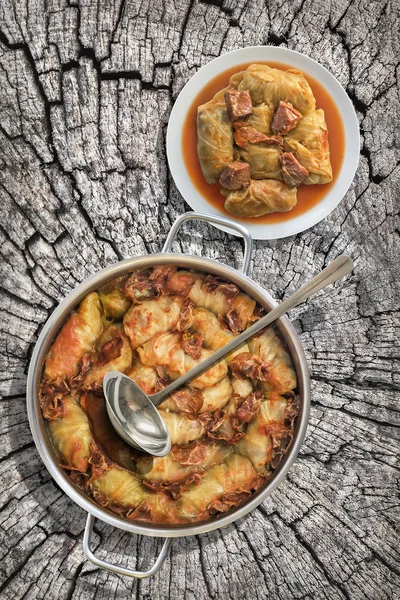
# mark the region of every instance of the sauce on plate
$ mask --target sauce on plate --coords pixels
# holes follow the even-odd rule
[[[340,171],[343,160],[345,145],[345,135],[341,116],[332,98],[318,81],[304,73],[315,97],[317,108],[322,108],[325,112],[325,117],[328,129],[330,149],[330,156],[333,173],[333,181],[327,184],[318,185],[300,185],[297,192],[297,205],[288,212],[277,212],[254,218],[246,217],[236,217],[227,212],[224,207],[225,198],[220,194],[221,184],[208,184],[204,179],[197,153],[197,107],[211,100],[215,94],[223,88],[228,86],[230,77],[234,74],[244,70],[252,63],[245,63],[231,68],[223,72],[211,80],[194,99],[187,113],[183,128],[182,145],[185,166],[194,185],[202,196],[212,205],[228,217],[251,223],[261,223],[272,224],[290,220],[304,213],[317,204],[332,188]],[[257,61],[257,64],[267,64],[272,67],[284,70],[292,68],[288,65],[269,61]]]

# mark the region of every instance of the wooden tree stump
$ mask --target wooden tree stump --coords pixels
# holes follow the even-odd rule
[[[399,196],[399,6],[397,2],[300,0],[235,2],[231,0],[130,2],[123,0],[2,0],[0,7],[0,131],[1,343],[0,422],[0,598],[35,599],[167,598],[240,600],[245,599],[392,599],[400,597],[398,537],[399,409]],[[360,163],[354,182],[340,205],[326,220],[300,235],[273,242],[257,242],[251,276],[281,300],[343,251],[353,256],[355,271],[341,286],[315,297],[291,314],[305,349],[312,375],[312,407],[307,439],[285,482],[260,508],[223,530],[175,541],[165,565],[154,578],[140,582],[99,570],[84,559],[81,544],[86,515],[53,482],[38,456],[28,426],[25,402],[26,373],[32,349],[44,322],[67,293],[91,273],[122,258],[159,251],[174,218],[188,208],[175,187],[167,168],[165,138],[169,112],[181,88],[202,65],[230,49],[259,44],[279,45],[303,52],[327,67],[345,87],[357,110],[362,140]],[[146,568],[160,549],[160,540],[138,537],[97,522],[95,541],[98,555],[134,568]],[[241,263],[242,242],[206,225],[185,226],[174,250],[208,256],[236,267]]]

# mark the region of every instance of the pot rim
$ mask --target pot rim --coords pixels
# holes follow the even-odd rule
[[[296,371],[301,402],[300,410],[292,443],[275,471],[272,479],[245,503],[223,515],[200,523],[177,525],[160,525],[130,521],[114,514],[101,507],[74,486],[58,463],[47,430],[41,411],[38,395],[38,387],[45,357],[52,341],[71,310],[89,293],[115,278],[132,270],[163,264],[171,264],[210,273],[224,277],[236,284],[263,306],[269,310],[277,306],[277,302],[258,284],[248,276],[229,266],[208,258],[172,253],[157,253],[152,255],[129,258],[102,269],[86,279],[67,295],[51,315],[45,324],[35,345],[30,363],[27,380],[27,408],[29,423],[35,444],[41,458],[51,476],[66,494],[83,509],[94,516],[111,525],[133,533],[155,537],[181,537],[205,533],[227,525],[249,513],[268,497],[284,479],[297,456],[304,439],[308,422],[310,406],[310,379],[305,354],[297,334],[287,316],[281,317],[275,324],[289,349]]]

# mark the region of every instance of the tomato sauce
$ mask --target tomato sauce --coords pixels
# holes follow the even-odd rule
[[[306,212],[324,198],[333,186],[342,166],[345,146],[345,135],[341,116],[332,98],[318,81],[304,73],[316,99],[316,106],[324,110],[328,130],[333,178],[331,183],[319,185],[300,185],[297,192],[297,205],[290,211],[281,213],[277,212],[254,218],[239,217],[239,220],[255,223],[262,223],[271,224],[290,220]],[[223,72],[211,80],[194,99],[189,109],[184,123],[182,139],[182,147],[185,165],[193,184],[206,200],[224,214],[232,218],[238,218],[226,211],[224,207],[225,198],[220,194],[221,184],[209,184],[205,181],[197,154],[197,107],[211,100],[215,94],[223,88],[228,86],[230,77],[235,73],[245,70],[251,63],[243,63]],[[290,65],[268,61],[257,61],[258,64],[262,63],[283,70],[291,69]]]

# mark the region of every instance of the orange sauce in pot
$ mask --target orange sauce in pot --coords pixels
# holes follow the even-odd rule
[[[345,142],[345,132],[340,114],[332,98],[318,81],[304,73],[315,97],[317,107],[324,110],[328,130],[330,149],[330,156],[333,173],[333,181],[327,184],[300,185],[297,192],[297,204],[293,209],[287,212],[275,212],[257,218],[237,217],[227,212],[224,207],[225,198],[220,194],[221,184],[208,184],[204,179],[197,153],[197,107],[211,100],[216,93],[228,85],[230,77],[234,74],[244,70],[252,63],[245,63],[231,68],[223,72],[211,80],[194,99],[187,113],[183,127],[182,146],[185,166],[194,185],[202,196],[212,205],[225,215],[242,221],[271,224],[290,220],[306,212],[324,198],[333,186],[340,171],[344,156]],[[282,70],[286,70],[292,67],[285,64],[267,61],[256,61]]]

